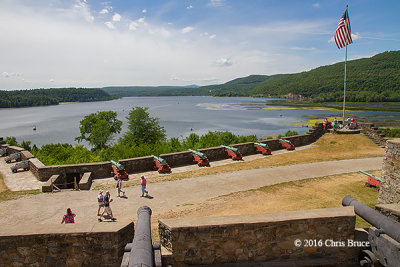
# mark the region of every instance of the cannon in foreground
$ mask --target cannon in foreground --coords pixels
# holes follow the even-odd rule
[[[121,163],[111,160],[112,166],[112,171],[111,175],[116,179],[118,179],[118,176],[125,180],[129,179],[129,177],[126,171],[124,166]]]
[[[368,173],[361,170],[360,171],[360,172],[366,175],[368,175],[368,182],[365,183],[365,186],[370,187],[375,187],[379,192],[381,181],[381,179],[374,175]]]
[[[295,148],[294,144],[290,141],[286,139],[279,139],[279,141],[281,145],[281,147],[286,149],[287,150],[294,150]]]
[[[233,161],[234,160],[242,160],[242,155],[239,149],[233,147],[222,145],[221,146],[222,148],[223,146],[228,154],[228,157],[231,157]]]
[[[188,150],[191,151],[193,155],[193,161],[195,164],[196,162],[199,167],[204,166],[209,166],[209,161],[207,157],[204,153],[190,149]]]
[[[343,206],[353,206],[356,214],[361,217],[373,226],[373,227],[368,228],[368,240],[371,246],[371,250],[362,250],[360,257],[360,266],[376,266],[377,262],[378,262],[384,266],[400,266],[400,223],[392,219],[387,217],[363,204],[359,202],[349,195],[343,198],[342,203]]]
[[[0,148],[0,157],[7,156],[7,149],[5,148]]]
[[[152,245],[151,232],[151,218],[152,210],[146,206],[141,206],[137,212],[138,216],[133,242],[129,243],[125,246],[125,251],[121,265],[121,267],[133,267],[146,266],[150,267],[157,266],[161,266],[161,253],[160,246],[161,248],[159,241]]]
[[[271,154],[271,150],[268,146],[268,145],[263,143],[259,143],[255,142],[254,145],[257,151],[260,152],[264,155],[269,155]]]
[[[23,169],[24,171],[28,171],[30,168],[29,164],[29,160],[24,160],[26,161],[17,162],[14,166],[10,167],[10,168],[13,173],[17,173],[19,171],[17,170]]]
[[[7,157],[5,158],[5,162],[7,163],[11,163],[13,161],[17,162],[21,161],[22,157],[22,156],[21,152],[17,152],[12,154],[11,154]]]
[[[168,164],[165,159],[153,155],[156,170],[160,173],[167,173],[171,172],[170,166]]]

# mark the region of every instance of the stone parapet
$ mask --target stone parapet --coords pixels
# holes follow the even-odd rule
[[[378,204],[383,204],[400,203],[400,138],[396,138],[398,139],[388,140],[386,143],[384,158],[382,167],[382,171],[381,180],[382,180],[378,198]]]
[[[91,172],[87,172],[85,173],[84,173],[79,182],[79,189],[82,190],[90,190],[92,182],[93,177]]]
[[[134,232],[134,227],[133,222],[119,222],[99,224],[97,222],[89,225],[77,223],[73,224],[59,225],[43,225],[39,224],[19,225],[2,225],[0,232],[0,266],[116,266],[120,266],[125,245],[133,240]]]
[[[348,240],[354,240],[355,224],[355,215],[353,207],[336,208],[309,210],[275,213],[235,216],[194,218],[186,219],[159,219],[159,226],[160,239],[163,246],[173,253],[169,256],[169,260],[176,266],[211,264],[213,265],[247,263],[259,264],[280,263],[299,261],[307,262],[317,258],[338,266],[355,263],[358,252],[358,248],[352,248],[347,245]],[[299,244],[295,245],[296,239]]]
[[[30,158],[30,171],[41,181],[47,181],[53,175],[61,175],[65,177],[69,174],[82,174],[86,172],[92,172],[92,179],[109,177],[112,171],[111,162],[85,163],[80,164],[58,165],[46,166],[32,155],[30,152],[26,151],[22,148],[13,146],[7,146],[8,153],[23,152],[25,158]],[[128,173],[134,173],[154,170],[154,160],[152,156],[142,157],[118,160],[125,168]],[[284,138],[289,140],[296,146],[301,146],[310,144],[314,142],[324,134],[322,123],[316,123],[306,134],[293,136]],[[185,151],[160,155],[172,167],[193,164],[192,155],[191,151]],[[199,151],[205,154],[210,161],[226,159],[228,156],[224,147],[210,147],[212,148],[199,149]],[[231,146],[239,149],[244,156],[255,154],[256,150],[253,142],[248,143],[232,144]],[[278,139],[267,139],[260,142],[267,144],[273,152],[282,148]]]
[[[400,223],[400,203],[395,203],[391,204],[379,204],[375,206],[375,209],[381,213],[382,214]]]

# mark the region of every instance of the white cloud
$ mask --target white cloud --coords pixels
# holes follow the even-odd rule
[[[354,34],[352,32],[351,34],[352,40],[354,41],[362,38],[360,34],[358,32]]]
[[[317,49],[314,47],[292,47],[289,49],[293,50],[304,51],[312,51]]]
[[[49,82],[54,83],[55,81],[52,77],[49,81]]]
[[[3,77],[8,78],[10,77],[10,74],[7,72],[3,72],[2,75]]]
[[[115,28],[114,24],[110,21],[108,21],[104,23],[109,29],[115,29]]]
[[[108,9],[105,8],[103,9],[98,13],[102,14],[106,14],[109,13]]]
[[[76,0],[75,4],[73,7],[75,12],[81,15],[86,21],[91,23],[94,21],[94,17],[91,13],[89,6],[88,6],[86,1],[81,2],[80,0]]]
[[[224,67],[228,67],[233,65],[233,64],[230,58],[220,58],[215,62],[217,66]]]
[[[180,31],[184,34],[188,33],[194,30],[194,28],[190,26],[188,26],[184,28]]]
[[[313,7],[318,8],[320,7],[320,3],[316,3],[312,4]]]
[[[209,39],[214,39],[216,36],[216,34],[213,34],[209,36]]]
[[[113,21],[115,22],[119,22],[121,19],[121,15],[117,13],[115,13],[112,18]]]
[[[143,8],[142,13],[147,13],[147,9],[144,9]]]
[[[215,7],[220,7],[225,5],[225,0],[210,0],[209,5]]]
[[[129,27],[128,25],[129,30],[134,31],[136,31],[140,25],[146,25],[145,20],[145,18],[139,18],[138,20],[130,22]]]
[[[188,10],[193,8],[193,6],[191,5],[187,6],[186,9],[188,9]]]

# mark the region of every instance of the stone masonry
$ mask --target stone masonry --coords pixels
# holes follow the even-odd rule
[[[2,225],[0,232],[0,266],[46,266],[50,267],[57,266],[119,266],[124,252],[124,247],[127,243],[132,241],[134,234],[134,226],[132,222],[128,223],[115,222],[115,223],[96,224],[86,225],[77,223],[73,224],[57,225],[16,225]]]
[[[295,211],[289,212],[219,217],[211,217],[180,219],[163,219],[159,220],[160,243],[172,253],[169,263],[178,266],[212,264],[216,265],[223,264],[252,263],[256,264],[261,263],[266,264],[274,262],[286,263],[300,261],[310,264],[317,259],[323,264],[331,264],[338,266],[354,263],[358,250],[347,245],[348,240],[354,240],[355,216],[353,207],[335,208]],[[300,242],[296,245],[295,241]]]
[[[400,138],[396,138],[398,139],[388,140],[386,143],[384,158],[382,168],[382,180],[378,200],[378,204],[389,204],[396,203],[400,202]]]

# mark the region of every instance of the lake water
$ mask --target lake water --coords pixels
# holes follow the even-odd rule
[[[186,137],[192,132],[200,135],[212,131],[229,131],[235,134],[246,135],[254,134],[261,138],[285,133],[288,129],[296,131],[300,134],[310,130],[300,124],[306,124],[308,120],[305,116],[336,116],[341,119],[341,111],[307,110],[288,110],[278,107],[271,109],[262,109],[268,101],[275,100],[270,98],[256,98],[240,97],[236,98],[220,97],[199,97],[183,96],[181,97],[127,97],[111,101],[78,103],[70,103],[52,106],[11,109],[0,109],[0,136],[15,136],[19,142],[23,140],[28,140],[39,146],[50,143],[77,143],[73,139],[79,135],[79,123],[85,115],[99,111],[111,110],[118,113],[118,118],[124,122],[123,133],[126,129],[126,117],[133,106],[149,107],[149,115],[160,118],[160,124],[166,128],[167,137]],[[400,118],[400,112],[385,113],[373,112],[355,112],[351,111],[348,115],[359,116],[370,116],[374,117],[390,115],[395,118]],[[293,123],[301,123],[295,127]],[[31,130],[36,125],[36,131]]]

